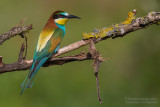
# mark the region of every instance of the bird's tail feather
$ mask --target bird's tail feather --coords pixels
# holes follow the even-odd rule
[[[20,94],[22,95],[23,91],[27,88],[31,88],[33,85],[34,81],[39,69],[40,69],[40,68],[45,62],[48,58],[49,57],[46,57],[42,59],[38,62],[34,62],[28,75],[21,85],[22,90]]]
[[[32,87],[36,76],[38,72],[37,71],[30,79],[29,76],[30,75],[28,75],[21,85],[22,90],[20,94],[22,95],[23,91],[27,88],[31,88]],[[38,71],[40,69],[36,70]]]
[[[21,86],[22,90],[20,94],[22,95],[23,91],[27,88],[31,88],[32,87],[36,76],[38,72],[38,71],[43,64],[45,62],[41,63],[43,62],[37,62],[33,63],[33,64],[30,71],[29,72],[29,73],[26,78],[22,83]]]

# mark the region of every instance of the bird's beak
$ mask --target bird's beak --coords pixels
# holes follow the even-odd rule
[[[70,19],[71,18],[76,18],[80,19],[82,18],[72,15],[70,15],[66,18]]]

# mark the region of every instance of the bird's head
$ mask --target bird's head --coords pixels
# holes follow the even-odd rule
[[[65,25],[68,20],[68,19],[72,18],[76,18],[81,19],[79,17],[72,15],[71,15],[64,11],[56,11],[55,13],[54,11],[53,18],[55,20],[55,24],[56,23],[60,25]]]

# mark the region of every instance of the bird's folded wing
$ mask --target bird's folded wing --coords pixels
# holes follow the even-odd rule
[[[39,60],[50,55],[50,54],[54,52],[54,51],[60,43],[63,37],[63,31],[61,29],[57,28],[55,29],[51,32],[50,33],[46,32],[46,33],[42,31],[42,33],[40,35],[37,46],[35,51],[34,58],[32,59],[36,60]]]

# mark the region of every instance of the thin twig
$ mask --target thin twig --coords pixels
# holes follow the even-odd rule
[[[26,45],[25,48],[26,46],[25,50],[25,54],[23,58],[24,61],[26,59],[28,46],[27,42],[27,38],[28,37],[24,36]]]
[[[26,19],[27,18],[23,18],[18,24],[16,27],[20,27],[24,22]]]
[[[1,55],[0,57],[0,67],[2,67],[3,66],[2,57]]]
[[[25,47],[24,43],[23,43],[20,50],[19,55],[18,61],[20,64],[23,60],[23,55],[25,48]]]
[[[100,91],[99,82],[99,78],[97,73],[96,77],[97,89],[97,93],[98,99],[100,103],[101,105],[103,101],[102,100],[100,96]]]

